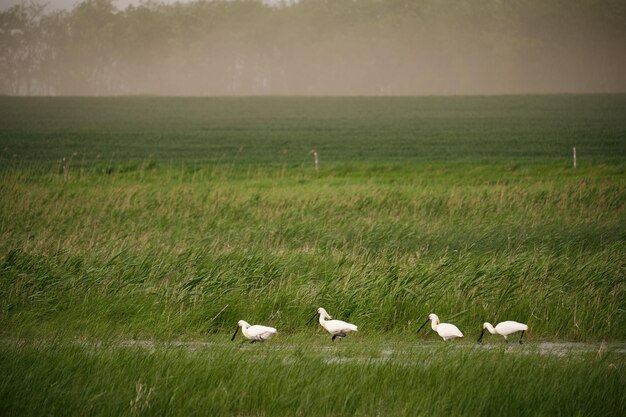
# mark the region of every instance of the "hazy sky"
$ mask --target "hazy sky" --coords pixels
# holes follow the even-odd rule
[[[48,6],[48,10],[57,9],[70,8],[76,4],[81,2],[81,0],[38,0],[35,2],[49,5]],[[124,9],[131,4],[137,5],[143,0],[112,0],[118,9]],[[14,5],[22,2],[24,0],[0,0],[0,10],[6,9]],[[198,0],[156,0],[160,3],[174,3],[178,2],[185,3]],[[280,3],[280,0],[263,0],[264,3],[269,4]]]

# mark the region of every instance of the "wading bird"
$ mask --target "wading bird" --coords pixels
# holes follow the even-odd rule
[[[437,315],[432,312],[424,323],[418,330],[417,333],[419,333],[424,326],[430,321],[432,329],[440,335],[443,339],[445,341],[463,337],[462,333],[455,325],[447,323],[439,323],[439,319]]]
[[[330,321],[331,317],[325,309],[320,307],[307,323],[308,325],[319,313],[319,322],[321,326],[329,332],[332,336],[332,340],[334,343],[335,338],[339,337],[341,338],[346,337],[347,333],[359,330],[357,326],[340,320],[331,320]]]
[[[486,328],[491,334],[497,334],[502,335],[508,344],[508,336],[517,332],[521,332],[519,343],[522,344],[522,338],[524,334],[528,329],[528,325],[514,321],[505,321],[498,324],[494,327],[490,323],[486,322],[483,324],[483,328],[477,343],[481,343]]]
[[[232,342],[234,340],[240,327],[244,336],[252,343],[258,342],[262,342],[270,338],[277,333],[276,329],[271,327],[260,325],[251,325],[243,320],[239,320],[237,328],[231,339]]]

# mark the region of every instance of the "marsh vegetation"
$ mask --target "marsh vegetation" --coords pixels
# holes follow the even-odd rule
[[[248,99],[76,98],[48,99],[1,98],[0,141],[2,145],[0,179],[0,363],[4,376],[0,384],[0,414],[285,415],[616,415],[623,414],[624,357],[609,344],[626,340],[625,217],[626,98],[614,96],[591,96],[359,99],[252,98]],[[528,346],[507,350],[495,336],[487,342],[496,349],[473,349],[483,323],[511,319],[529,324]],[[467,344],[418,347],[428,340],[438,340],[432,332],[417,337],[414,332],[433,311],[465,332]],[[334,316],[359,325],[359,333],[332,346],[329,337],[305,322],[322,305]],[[239,348],[228,340],[239,319],[276,327],[280,333],[265,345]],[[535,345],[543,340],[608,344],[609,348],[562,356],[544,355]],[[153,347],[119,346],[119,340],[151,340]],[[211,342],[194,350],[170,342]],[[320,152],[321,168],[314,170],[311,148]],[[578,168],[571,167],[571,146],[579,150]]]

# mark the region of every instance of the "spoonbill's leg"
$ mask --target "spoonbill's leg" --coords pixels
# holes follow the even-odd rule
[[[346,337],[346,333],[340,333],[333,335],[332,340],[334,343],[335,339],[335,338],[339,337],[342,338]]]
[[[523,344],[523,343],[522,339],[525,332],[526,331],[522,331],[521,334],[519,341],[519,344]]]

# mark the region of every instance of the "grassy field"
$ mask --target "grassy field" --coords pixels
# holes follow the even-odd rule
[[[623,388],[626,381],[623,355],[609,352],[599,356],[596,352],[571,354],[567,358],[541,353],[532,347],[485,350],[439,344],[425,348],[416,344],[363,337],[338,343],[334,346],[301,338],[275,344],[235,346],[217,342],[197,347],[158,345],[148,347],[103,345],[26,343],[3,345],[0,351],[0,366],[11,371],[0,380],[0,415],[72,415],[275,416],[439,416],[443,415],[520,416],[621,416],[626,410]]]
[[[612,350],[559,356],[542,354],[535,346],[541,341],[620,342],[626,341],[626,95],[411,98],[216,98],[212,99],[124,98],[0,98],[0,340],[0,368],[6,376],[0,384],[0,415],[520,415],[624,415],[624,354]],[[528,347],[474,349],[482,323],[513,319],[529,324]],[[319,305],[335,317],[359,324],[359,334],[334,346],[316,327],[304,325]],[[239,349],[227,340],[239,318],[279,328],[279,336],[267,344]],[[431,331],[416,337],[415,332],[431,311],[459,326],[466,335],[465,345],[444,346]],[[310,149],[320,152],[322,168],[315,172]],[[571,168],[571,146],[578,147],[578,169]],[[149,339],[150,348],[120,342]],[[487,344],[497,347],[503,342],[493,336]]]
[[[556,96],[442,97],[408,98],[174,98],[143,97],[113,98],[20,98],[0,97],[0,138],[2,157],[26,162],[59,159],[75,154],[74,163],[101,161],[126,162],[130,160],[177,165],[183,160],[187,163],[248,165],[301,166],[313,163],[308,151],[314,148],[319,151],[324,166],[342,163],[355,170],[363,163],[403,164],[407,163],[452,162],[534,161],[548,158],[553,163],[568,166],[573,145],[578,148],[581,166],[592,162],[622,161],[626,156],[624,141],[626,126],[625,95]]]

